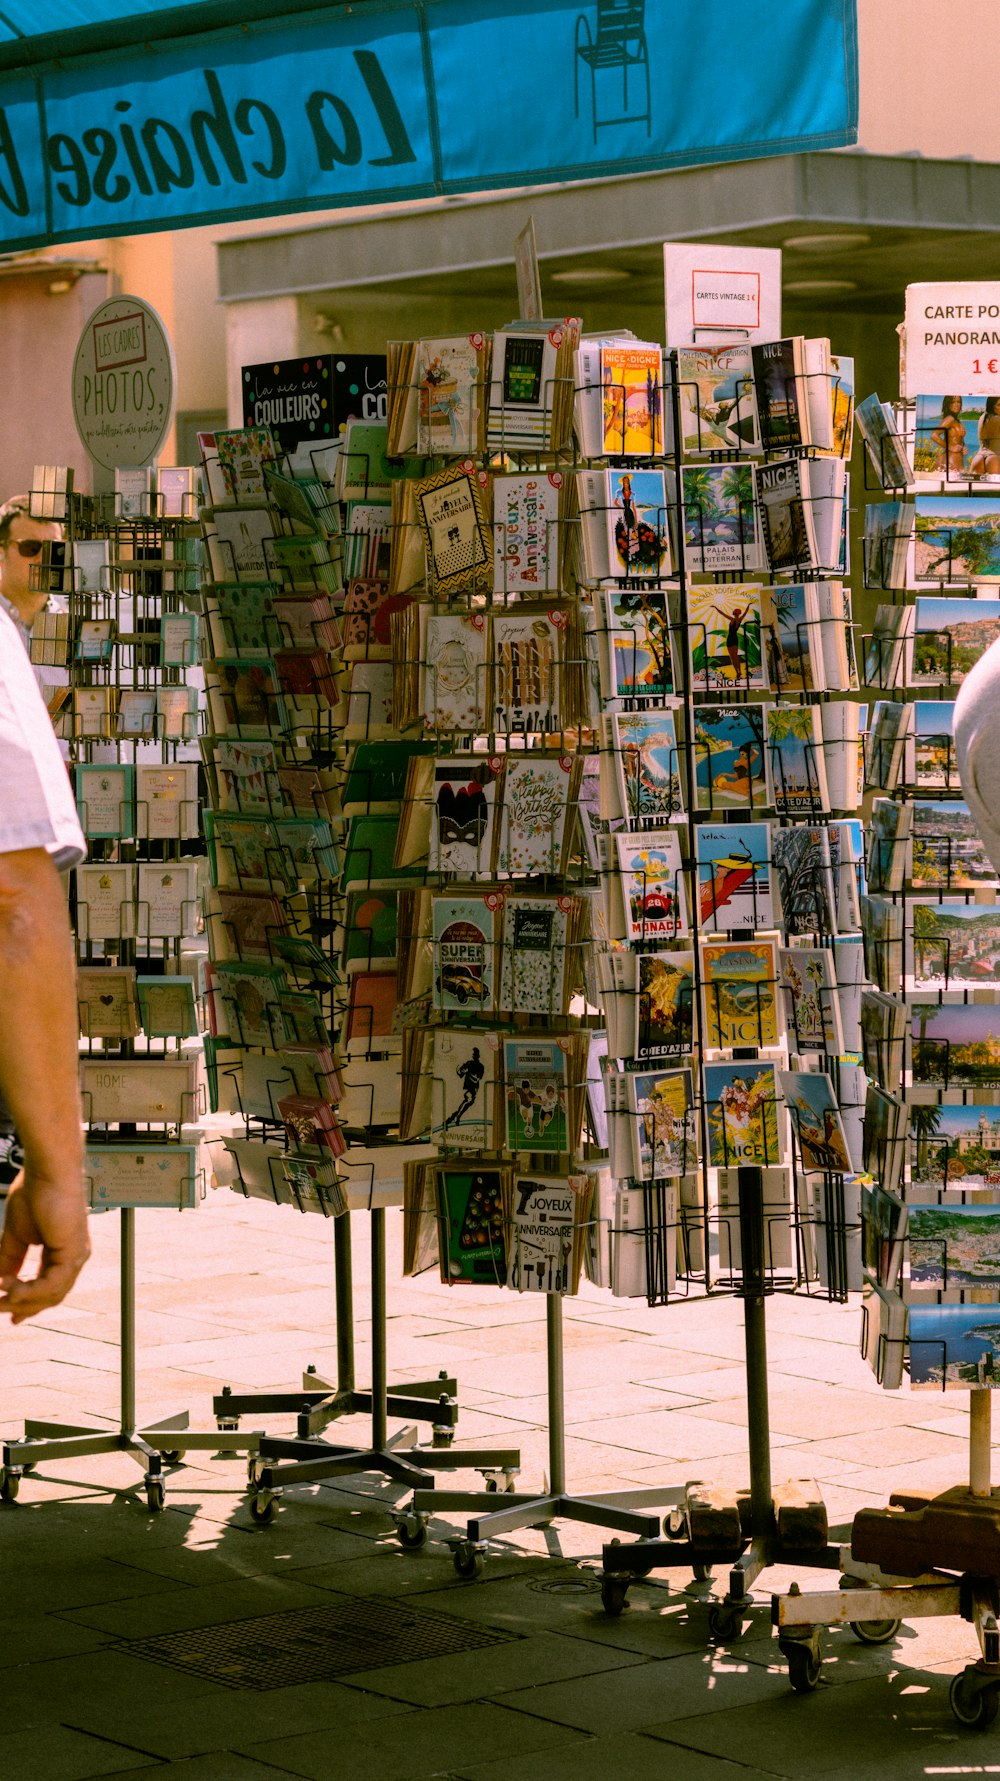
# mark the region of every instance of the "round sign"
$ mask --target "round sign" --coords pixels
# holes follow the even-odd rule
[[[72,399],[77,431],[90,457],[105,469],[145,466],[156,460],[173,419],[175,374],[172,345],[159,315],[141,298],[124,295],[103,301],[88,318],[79,341],[73,366]]]

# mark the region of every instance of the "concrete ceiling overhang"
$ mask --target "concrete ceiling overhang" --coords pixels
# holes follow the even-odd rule
[[[467,294],[512,296],[512,243],[529,215],[534,216],[548,312],[567,313],[595,291],[600,274],[627,278],[630,298],[656,302],[662,293],[662,241],[729,237],[742,243],[783,247],[786,290],[823,289],[824,308],[880,311],[898,308],[900,288],[912,279],[1000,278],[1000,166],[967,160],[940,161],[909,155],[890,157],[844,151],[798,155],[501,194],[345,213],[343,220],[218,243],[219,293],[224,302],[382,287],[400,296],[446,294],[460,274]]]

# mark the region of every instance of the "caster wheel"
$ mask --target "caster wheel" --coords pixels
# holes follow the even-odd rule
[[[161,1459],[163,1464],[169,1466],[174,1466],[181,1463],[182,1453],[181,1449],[173,1449],[171,1450],[161,1450]]]
[[[683,1510],[675,1509],[664,1516],[662,1525],[664,1536],[670,1540],[680,1540],[685,1538],[687,1533],[687,1519]]]
[[[485,1569],[485,1555],[469,1542],[462,1542],[454,1548],[453,1558],[454,1567],[458,1575],[465,1580],[474,1580],[482,1576]]]
[[[709,1636],[714,1643],[727,1643],[741,1635],[743,1619],[741,1611],[721,1606],[714,1606],[709,1609],[708,1620]]]
[[[217,1429],[220,1433],[235,1432],[239,1429],[239,1418],[217,1418]]]
[[[822,1656],[811,1643],[805,1642],[778,1643],[787,1662],[790,1685],[796,1693],[808,1693],[814,1691],[818,1685],[822,1668]]]
[[[157,1513],[163,1510],[165,1505],[165,1489],[162,1479],[156,1478],[146,1480],[145,1486],[147,1507],[150,1512]]]
[[[714,1575],[713,1566],[696,1561],[692,1563],[692,1572],[693,1580],[698,1583],[705,1583],[711,1581]]]
[[[273,1497],[267,1497],[255,1496],[250,1499],[249,1506],[250,1515],[255,1524],[259,1526],[268,1526],[274,1521],[277,1511],[277,1500]]]
[[[606,1614],[612,1617],[619,1617],[626,1606],[629,1586],[628,1581],[612,1575],[604,1575],[601,1582],[601,1594],[602,1606]]]
[[[866,1621],[853,1621],[849,1623],[853,1634],[861,1643],[874,1646],[889,1643],[894,1639],[901,1625],[901,1619],[889,1619]]]
[[[15,1502],[19,1493],[20,1477],[18,1473],[4,1469],[0,1471],[0,1500],[7,1503]]]
[[[450,1428],[444,1428],[440,1429],[435,1427],[432,1431],[432,1449],[446,1449],[452,1447],[454,1440],[454,1431]]]
[[[405,1550],[418,1550],[424,1546],[428,1537],[426,1524],[422,1521],[415,1520],[409,1521],[400,1520],[396,1525],[396,1532],[399,1543]]]
[[[984,1730],[990,1727],[996,1718],[1000,1701],[1000,1692],[996,1683],[982,1685],[976,1678],[975,1669],[962,1671],[952,1679],[949,1692],[949,1701],[955,1719],[961,1724],[971,1729]]]
[[[504,1494],[516,1494],[517,1485],[515,1476],[511,1474],[505,1474]]]
[[[485,1491],[490,1494],[497,1494],[499,1491],[499,1484],[496,1476],[490,1476],[485,1478],[484,1483]]]
[[[256,1486],[257,1480],[257,1456],[252,1454],[248,1457],[247,1464],[247,1474],[248,1484],[252,1487]]]
[[[21,1470],[25,1476],[32,1474],[36,1468],[37,1462],[32,1460],[24,1460],[21,1464]]]

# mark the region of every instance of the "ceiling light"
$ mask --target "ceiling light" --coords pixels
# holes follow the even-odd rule
[[[630,278],[629,272],[621,268],[597,266],[566,269],[547,273],[547,279],[558,284],[581,286],[594,286],[624,282]]]
[[[817,278],[815,279],[803,279],[784,282],[783,289],[786,294],[817,295],[830,294],[857,290],[858,286],[854,281],[846,280]]]
[[[786,238],[783,244],[785,249],[804,252],[844,252],[867,246],[871,239],[869,234],[860,232],[825,232],[827,233],[806,234]]]

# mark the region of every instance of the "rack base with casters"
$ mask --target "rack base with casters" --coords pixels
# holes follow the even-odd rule
[[[353,1385],[353,1348],[345,1342],[350,1315],[350,1248],[346,1221],[338,1218],[338,1384],[334,1386],[307,1371],[304,1392],[244,1398],[226,1391],[215,1399],[216,1415],[230,1427],[246,1408],[296,1411],[297,1434],[286,1436],[263,1435],[249,1465],[250,1513],[259,1526],[272,1522],[285,1487],[373,1473],[413,1491],[433,1489],[435,1472],[465,1468],[482,1471],[495,1492],[500,1474],[510,1481],[520,1468],[520,1452],[514,1449],[457,1449],[452,1446],[458,1415],[454,1379],[443,1373],[435,1380],[388,1392],[385,1211],[377,1207],[371,1211],[372,1287],[372,1391],[358,1392]],[[361,1411],[371,1413],[372,1439],[369,1448],[320,1440],[318,1431],[340,1416]],[[432,1448],[418,1446],[419,1422],[432,1424]],[[413,1421],[389,1435],[388,1416],[410,1417]],[[421,1544],[422,1540],[401,1538],[401,1544]]]
[[[120,1417],[118,1429],[104,1430],[26,1418],[23,1437],[0,1444],[0,1503],[16,1502],[23,1477],[45,1462],[123,1452],[143,1468],[143,1482],[148,1510],[156,1513],[165,1507],[166,1482],[163,1467],[178,1463],[189,1449],[223,1454],[236,1448],[253,1453],[260,1441],[260,1431],[249,1431],[241,1436],[223,1435],[217,1430],[191,1430],[187,1411],[150,1425],[136,1427],[135,1253],[135,1208],[123,1208],[121,1214],[120,1297]]]
[[[987,1729],[1000,1711],[1000,1496],[990,1489],[990,1395],[987,1389],[974,1389],[970,1401],[970,1482],[937,1495],[900,1493],[891,1497],[888,1510],[862,1510],[855,1518],[851,1541],[841,1552],[842,1584],[837,1593],[802,1593],[797,1584],[772,1599],[772,1620],[793,1688],[806,1693],[817,1685],[822,1665],[821,1627],[849,1625],[857,1638],[868,1644],[890,1643],[903,1621],[955,1615],[975,1626],[981,1657],[953,1677],[948,1699],[957,1722],[972,1729]]]
[[[690,1567],[695,1583],[709,1583],[716,1568],[729,1566],[728,1587],[725,1596],[706,1599],[709,1639],[720,1644],[740,1636],[750,1610],[752,1585],[767,1567],[781,1563],[828,1569],[839,1566],[839,1549],[829,1544],[826,1510],[815,1484],[804,1480],[778,1486],[773,1496],[769,1531],[753,1534],[751,1493],[720,1490],[695,1481],[676,1494],[677,1506],[664,1518],[663,1536],[628,1546],[615,1541],[603,1547],[602,1599],[607,1613],[619,1614],[626,1604],[630,1583],[660,1568]]]
[[[466,1532],[447,1539],[458,1575],[471,1581],[483,1574],[490,1540],[523,1528],[547,1527],[560,1519],[629,1533],[641,1542],[659,1533],[660,1515],[648,1511],[679,1500],[677,1490],[650,1488],[602,1493],[576,1498],[565,1489],[565,1419],[561,1296],[551,1292],[546,1295],[547,1356],[547,1393],[549,1428],[549,1491],[522,1493],[513,1488],[514,1468],[500,1467],[507,1480],[503,1502],[496,1502],[497,1478],[488,1478],[486,1493],[457,1492],[423,1487],[416,1489],[407,1514],[397,1519],[406,1526],[406,1537],[399,1535],[403,1544],[422,1544],[431,1514],[468,1516]]]

